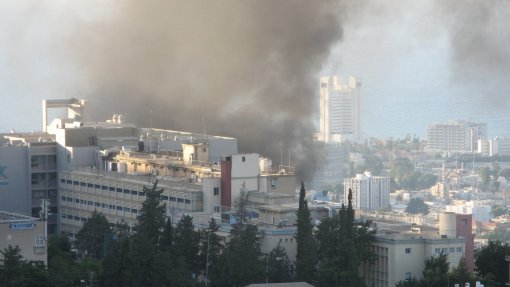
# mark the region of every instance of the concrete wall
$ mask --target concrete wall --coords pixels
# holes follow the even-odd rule
[[[214,207],[221,207],[221,180],[220,178],[205,178],[202,180],[203,190],[203,213],[210,213],[217,212]],[[216,196],[213,192],[216,187],[218,189],[218,193]]]
[[[31,184],[29,160],[28,151],[27,147],[11,146],[0,146],[0,210],[31,216]]]

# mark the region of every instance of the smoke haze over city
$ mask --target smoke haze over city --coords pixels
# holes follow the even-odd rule
[[[34,130],[40,129],[40,103],[41,99],[72,97],[89,99],[88,119],[103,120],[118,112],[139,125],[158,127],[239,137],[242,151],[256,151],[270,155],[279,155],[281,145],[296,151],[305,149],[316,127],[318,108],[318,78],[322,75],[356,75],[362,82],[362,129],[367,136],[400,137],[408,133],[423,135],[428,123],[457,118],[489,122],[489,135],[509,135],[510,120],[505,112],[509,106],[510,85],[505,77],[510,73],[510,40],[505,34],[510,12],[510,3],[502,1],[469,1],[461,5],[454,1],[377,1],[361,4],[356,1],[217,1],[213,2],[191,1],[73,1],[44,1],[2,2],[0,12],[0,103],[4,109],[0,129],[3,133],[11,128]]]

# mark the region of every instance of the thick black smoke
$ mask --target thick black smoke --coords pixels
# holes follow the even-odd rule
[[[258,152],[272,157],[274,163],[279,163],[281,146],[286,156],[292,148],[292,163],[301,160],[299,177],[311,177],[314,165],[311,149],[311,140],[314,130],[313,121],[317,108],[318,75],[333,46],[342,38],[342,23],[345,7],[338,1],[269,1],[174,1],[115,1],[114,13],[95,21],[79,25],[71,38],[70,56],[85,75],[91,91],[85,98],[91,99],[89,113],[94,112],[96,117],[109,117],[113,112],[124,114],[128,120],[147,127],[150,113],[153,127],[185,130],[238,137],[242,152]]]

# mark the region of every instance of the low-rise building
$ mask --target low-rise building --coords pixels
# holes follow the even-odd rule
[[[0,211],[0,250],[4,250],[5,248],[18,246],[20,249],[20,254],[24,260],[34,263],[41,263],[47,266],[47,250],[46,221],[41,221],[40,219],[23,215],[2,211]]]

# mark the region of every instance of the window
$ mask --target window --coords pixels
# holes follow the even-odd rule
[[[457,247],[456,249],[457,253],[462,253],[462,247]]]
[[[214,187],[214,191],[213,192],[215,196],[219,194],[219,188],[218,187]]]
[[[205,148],[206,147],[202,148],[202,152],[204,152],[204,153],[208,150]]]
[[[276,189],[277,182],[277,178],[271,178],[271,187],[272,189]]]
[[[92,188],[95,186],[91,183],[88,183],[87,186],[88,188]]]
[[[161,200],[166,201],[168,200],[168,196],[164,195],[162,195],[161,198]]]
[[[97,184],[95,184],[94,187],[96,189],[101,189],[101,186]]]
[[[170,197],[169,200],[172,201],[176,201],[176,198],[174,197]]]
[[[45,246],[45,236],[43,235],[36,235],[35,244],[35,246]]]
[[[145,192],[138,192],[138,195],[141,196],[145,196]]]
[[[450,247],[449,250],[450,253],[454,253],[455,252],[455,248],[454,247]]]
[[[445,254],[449,251],[448,250],[447,248],[442,248],[441,253]]]
[[[85,187],[86,187],[87,183],[86,185],[86,182],[80,182],[80,186]]]
[[[101,185],[101,189],[104,190],[108,190],[108,186],[103,185],[102,187]]]
[[[441,253],[441,249],[439,248],[435,248],[435,252],[433,253],[437,254]]]
[[[214,208],[214,212],[220,212],[220,207],[219,206],[215,206]]]
[[[116,210],[121,211],[124,209],[120,206],[116,206]]]
[[[116,189],[115,187],[110,186],[109,189],[109,191],[116,191]],[[122,192],[123,191],[118,191],[117,189],[118,192]]]
[[[67,182],[65,183],[69,184],[73,184],[73,181],[69,179],[65,181]]]
[[[90,206],[94,205],[93,201],[87,201],[87,205],[91,205]]]
[[[137,209],[131,209],[131,212],[136,214],[137,213]]]
[[[61,179],[60,181],[61,183],[65,183],[66,182],[65,179]]]
[[[407,254],[411,254],[411,248],[405,248],[405,253]]]
[[[124,189],[123,193],[124,191],[124,194],[130,194],[130,190],[126,189]]]
[[[120,188],[116,188],[116,191],[120,193],[121,193],[124,191]],[[128,193],[129,193],[129,192],[128,191]]]
[[[405,275],[405,280],[411,280],[412,278],[412,273],[410,272],[406,272]]]
[[[180,198],[177,198],[177,202],[184,202],[184,199]]]
[[[139,193],[136,191],[132,190],[131,193],[132,195],[136,195]]]
[[[79,185],[79,182],[77,181],[73,181],[73,185]]]
[[[245,156],[242,156],[242,162],[245,162]]]
[[[185,199],[185,203],[188,204],[190,204],[190,200],[189,199]]]

